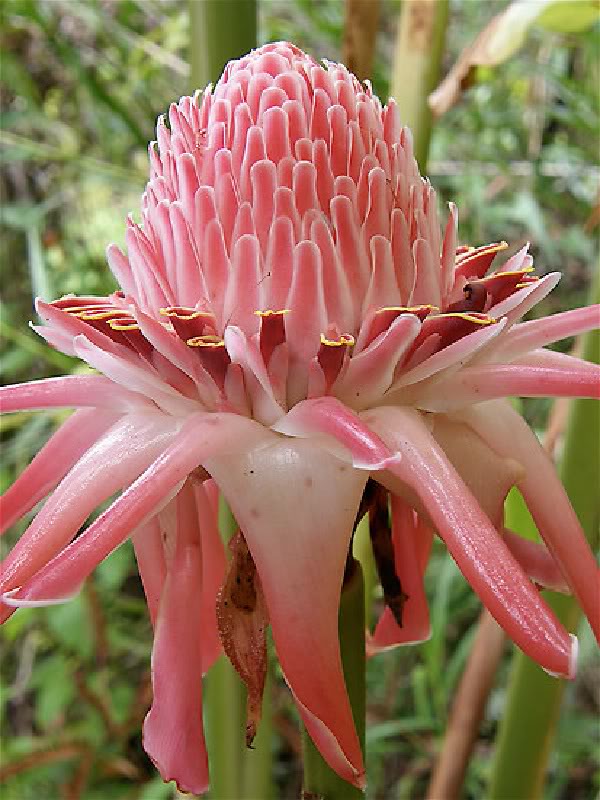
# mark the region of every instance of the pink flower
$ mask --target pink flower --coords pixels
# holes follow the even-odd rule
[[[417,172],[409,130],[401,128],[393,100],[385,107],[341,65],[315,62],[291,44],[271,44],[229,65],[216,87],[172,105],[150,148],[151,176],[142,200],[142,224],[127,220],[127,255],[111,245],[107,258],[121,289],[108,297],[69,297],[36,306],[44,325],[34,329],[53,346],[82,359],[99,374],[69,376],[6,387],[1,396],[5,412],[68,406],[77,409],[2,499],[5,527],[49,497],[2,567],[4,617],[18,606],[60,601],[74,594],[97,564],[131,536],[155,629],[153,660],[154,701],[144,726],[144,745],[165,779],[176,779],[182,789],[201,793],[209,784],[202,729],[201,678],[220,650],[214,601],[224,578],[226,561],[216,526],[215,497],[222,492],[235,515],[250,553],[235,555],[258,573],[281,666],[307,727],[328,763],[347,780],[362,786],[365,772],[343,679],[337,635],[338,600],[354,521],[369,476],[391,492],[393,563],[402,590],[383,614],[369,643],[372,651],[428,637],[429,625],[422,579],[434,528],[485,605],[520,647],[554,675],[574,675],[574,641],[548,609],[530,578],[573,591],[598,634],[597,567],[564,490],[534,434],[504,398],[511,395],[599,397],[599,370],[589,363],[544,349],[545,345],[597,326],[598,306],[520,324],[519,319],[557,285],[559,274],[535,277],[526,247],[491,273],[491,263],[507,244],[459,248],[455,207],[441,235],[434,190]],[[507,490],[519,485],[547,546],[534,545],[502,530],[502,509]],[[79,529],[95,507],[120,490],[120,497],[76,539]]]

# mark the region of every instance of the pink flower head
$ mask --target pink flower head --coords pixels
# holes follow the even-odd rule
[[[516,643],[552,674],[573,676],[575,643],[540,597],[534,580],[573,591],[598,634],[597,566],[551,463],[525,423],[504,398],[511,395],[599,397],[599,368],[543,346],[597,326],[598,306],[524,323],[518,321],[557,284],[559,274],[536,278],[526,247],[490,272],[505,242],[477,248],[459,246],[454,205],[441,233],[435,193],[416,168],[409,131],[401,126],[393,100],[385,106],[341,64],[317,63],[291,44],[269,44],[228,65],[216,87],[172,105],[150,148],[150,179],[142,199],[142,223],[127,222],[127,255],[111,245],[107,258],[121,289],[108,297],[69,297],[36,306],[44,324],[34,329],[54,347],[82,359],[99,374],[75,375],[4,388],[4,411],[68,407],[77,409],[2,499],[5,527],[49,497],[2,567],[4,617],[18,606],[60,601],[71,596],[100,561],[131,536],[155,630],[153,665],[154,702],[144,725],[144,745],[165,779],[175,779],[185,791],[202,792],[209,783],[202,728],[201,677],[220,651],[215,601],[227,563],[216,526],[215,499],[222,492],[244,534],[235,558],[255,571],[282,669],[309,732],[330,766],[358,787],[364,783],[363,761],[344,684],[337,634],[338,601],[353,526],[369,476],[391,494],[393,566],[402,594],[385,593],[388,604],[369,642],[371,651],[427,638],[430,627],[422,583],[433,529],[438,533],[475,591]],[[546,543],[535,546],[503,530],[502,509],[507,490],[518,485]],[[119,490],[120,497],[76,539],[77,532],[93,509]],[[223,637],[242,635],[228,619],[220,625]]]

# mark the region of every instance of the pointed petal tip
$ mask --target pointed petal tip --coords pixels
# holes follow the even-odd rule
[[[21,590],[20,586],[5,592],[0,595],[0,601],[6,605],[14,609],[23,608],[28,608],[43,607],[62,604],[69,602],[80,592],[81,585],[75,591],[63,597],[59,597],[42,599],[29,599],[14,597],[15,594]]]
[[[569,634],[571,639],[571,649],[568,664],[568,670],[566,673],[562,672],[555,672],[542,667],[547,674],[553,677],[572,680],[576,677],[577,671],[579,647],[578,638],[573,634]]]
[[[405,640],[392,642],[388,644],[380,644],[377,640],[376,635],[367,632],[366,643],[366,656],[369,658],[395,649],[402,646],[411,646],[428,642],[432,636],[432,629],[430,625],[425,632],[421,635],[408,638]]]

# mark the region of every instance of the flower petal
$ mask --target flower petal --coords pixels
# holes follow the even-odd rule
[[[131,536],[138,568],[144,591],[151,621],[155,626],[162,592],[166,576],[166,566],[161,531],[158,518],[154,517],[145,524],[137,528]]]
[[[267,603],[275,645],[285,677],[296,699],[308,730],[326,760],[346,780],[361,785],[364,772],[362,757],[345,688],[338,641],[338,612],[342,579],[354,520],[367,475],[352,468],[327,453],[313,441],[292,440],[272,433],[265,444],[228,456],[207,460],[204,465],[217,482],[243,531],[260,576]]]
[[[157,373],[147,363],[142,366],[133,365],[127,360],[104,350],[94,344],[84,336],[80,335],[74,338],[74,348],[77,356],[102,373],[116,383],[124,387],[131,387],[136,391],[154,401],[157,406],[169,413],[180,416],[186,413],[192,413],[199,409],[199,404],[189,399],[174,389],[159,377]]]
[[[53,599],[70,595],[104,558],[123,542],[135,529],[144,524],[166,504],[179,490],[181,483],[205,457],[249,446],[265,438],[265,430],[257,423],[235,415],[198,413],[190,416],[176,433],[170,432],[167,445],[162,441],[162,453],[126,491],[74,541],[58,554],[28,582],[24,584],[17,598],[12,598],[13,605],[20,597],[29,600]]]
[[[391,502],[392,526],[392,535],[395,559],[395,570],[407,599],[404,601],[402,627],[399,626],[389,608],[385,609],[367,646],[368,655],[403,644],[408,644],[428,640],[431,634],[428,606],[423,583],[423,576],[428,557],[423,553],[431,548],[432,536],[431,529],[416,520],[416,516],[411,507],[398,496],[392,495]]]
[[[504,328],[505,320],[500,320],[497,324],[487,324],[481,329],[467,335],[438,351],[434,353],[416,366],[405,372],[401,372],[389,391],[390,396],[398,390],[424,380],[447,369],[463,367],[466,361],[470,359],[499,335]]]
[[[542,544],[527,539],[504,528],[504,540],[511,552],[523,568],[529,577],[539,585],[557,592],[569,594],[570,590],[561,571],[548,549]]]
[[[96,409],[83,409],[76,412],[64,422],[0,499],[0,533],[4,532],[16,521],[28,512],[50,492],[94,442],[108,430],[118,418],[117,414]]]
[[[540,349],[509,364],[486,364],[465,368],[454,374],[418,387],[419,391],[415,392],[414,403],[420,409],[437,412],[454,410],[485,401],[509,396],[530,397],[579,397],[600,398],[600,366],[560,353]]]
[[[598,589],[598,567],[580,524],[550,458],[524,420],[507,402],[493,401],[463,412],[461,416],[488,444],[497,454],[508,454],[524,466],[524,475],[517,485],[529,508],[540,534],[553,555],[594,630],[596,638],[600,639],[600,593]]]
[[[428,430],[417,411],[398,408],[380,408],[365,413],[361,416],[393,449],[402,452],[402,457],[389,470],[418,496],[463,574],[499,623],[520,647],[550,673],[573,677],[574,671],[573,657],[574,645],[570,637],[540,597]],[[515,434],[511,432],[507,441],[513,442]]]
[[[119,386],[106,377],[98,375],[70,375],[62,377],[51,378],[0,387],[0,408],[3,413],[39,410],[51,408],[64,408],[91,407],[121,410],[130,410],[137,407],[155,408],[154,404],[142,395]]]
[[[367,470],[377,470],[386,469],[396,457],[391,455],[381,439],[366,427],[357,415],[333,397],[322,397],[303,401],[297,404],[283,417],[272,426],[273,430],[292,436],[303,437],[313,437],[320,434],[328,438],[320,443],[331,452],[344,460],[349,459],[340,448],[339,444],[349,453],[354,467]]]
[[[214,509],[206,492],[205,485],[194,482],[194,492],[196,508],[201,533],[203,562],[202,589],[203,648],[202,653],[202,674],[206,673],[223,650],[217,629],[216,610],[216,599],[225,577],[227,562],[225,550],[218,527],[218,513]]]
[[[180,791],[201,794],[208,789],[208,761],[204,738],[202,714],[202,650],[203,626],[201,592],[203,570],[201,546],[198,528],[195,522],[195,504],[191,488],[187,486],[181,491],[177,501],[178,506],[187,505],[190,513],[189,519],[180,519],[174,555],[169,565],[159,607],[152,657],[153,703],[143,725],[143,746],[165,781],[175,780]]]
[[[494,350],[494,357],[503,361],[509,361],[528,351],[543,347],[571,336],[575,336],[600,327],[600,305],[593,305],[588,307],[580,308],[529,321],[515,325],[499,339]]]
[[[127,415],[98,440],[73,467],[44,505],[31,524],[2,563],[1,591],[15,588],[29,579],[64,547],[75,535],[88,516],[98,505],[139,476],[166,447],[177,429],[177,422],[161,414],[154,413],[145,415]]]

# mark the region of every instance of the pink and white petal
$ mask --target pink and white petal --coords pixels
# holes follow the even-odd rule
[[[158,518],[154,517],[145,524],[137,528],[131,536],[138,568],[144,591],[151,621],[155,626],[158,613],[160,600],[166,576],[166,565],[161,531]]]
[[[178,528],[175,552],[169,567],[160,601],[152,657],[153,703],[143,725],[143,746],[165,781],[175,780],[181,792],[200,794],[209,789],[208,760],[204,738],[202,712],[202,668],[203,646],[202,584],[203,570],[201,545],[195,531],[182,524]],[[186,499],[193,505],[193,496]],[[191,491],[184,488],[180,494]]]
[[[389,391],[389,395],[395,395],[396,391],[429,378],[433,375],[438,374],[443,370],[447,370],[460,368],[484,348],[490,344],[504,329],[505,321],[501,319],[498,323],[486,325],[480,329],[467,335],[438,351],[416,366],[403,373],[401,372]]]
[[[230,456],[208,460],[205,465],[227,500],[243,532],[260,576],[269,612],[274,641],[282,668],[309,731],[324,758],[339,775],[358,786],[363,785],[364,773],[363,760],[345,687],[338,642],[338,611],[343,574],[354,520],[367,476],[327,453],[314,441],[295,440],[272,433],[266,443]]]
[[[201,365],[195,355],[178,336],[169,331],[159,322],[135,307],[134,315],[144,336],[154,347],[158,352],[193,380],[198,389],[200,397],[208,408],[214,409],[219,401],[220,392],[211,376]]]
[[[260,351],[254,339],[247,336],[245,332],[236,326],[230,324],[225,331],[224,335],[225,345],[232,362],[240,364],[248,381],[247,387],[251,394],[254,417],[259,419],[265,424],[269,424],[280,417],[284,413],[282,408],[275,398],[272,385]]]
[[[497,318],[507,317],[507,330],[553,290],[561,279],[561,273],[555,272],[548,274],[539,280],[531,283],[518,290],[508,297],[490,308],[487,312],[489,316]]]
[[[594,556],[551,460],[525,421],[506,401],[492,401],[461,413],[462,419],[476,431],[496,453],[516,459],[524,468],[523,476],[517,484],[529,508],[539,532],[563,573],[573,593],[577,598],[595,633],[596,638],[600,639],[600,593],[598,589],[599,572]]]
[[[521,648],[551,674],[573,677],[575,668],[574,659],[575,643],[543,601],[427,428],[418,411],[390,407],[371,410],[361,415],[364,421],[377,432],[393,451],[401,451],[402,457],[392,465],[390,472],[419,497],[433,523],[465,577],[498,622]],[[386,475],[375,477],[388,485]],[[390,481],[390,489],[395,490],[394,481]],[[511,432],[508,441],[515,439]]]
[[[430,430],[435,440],[464,483],[496,530],[501,530],[504,523],[504,508],[506,498],[510,490],[523,476],[523,470],[520,464],[514,459],[497,455],[472,428],[449,415],[437,414],[424,418],[428,423],[433,422]]]
[[[509,364],[488,364],[469,367],[436,381],[431,381],[415,388],[413,404],[420,409],[437,412],[457,410],[481,402],[510,396],[529,397],[577,397],[600,398],[600,366],[563,354],[540,349]]]
[[[98,375],[70,375],[61,377],[51,378],[0,387],[0,409],[2,413],[11,413],[21,411],[45,410],[51,408],[66,408],[93,407],[127,411],[138,408],[152,409],[156,407],[152,402],[142,395],[117,385],[111,379]]]
[[[408,596],[403,607],[403,624],[401,628],[389,608],[385,608],[373,634],[368,643],[367,651],[369,655],[403,644],[417,643],[429,639],[431,632],[428,605],[423,583],[424,568],[419,557],[419,551],[422,547],[417,538],[429,535],[429,543],[431,543],[431,531],[427,532],[417,522],[413,509],[400,497],[391,495],[392,533],[396,573],[399,579],[404,593]]]
[[[349,461],[356,468],[370,471],[386,469],[392,464],[397,456],[392,456],[383,441],[367,427],[357,415],[334,397],[321,397],[303,401],[297,404],[283,417],[273,425],[271,429],[290,436],[306,438],[320,437],[319,445],[342,460]]]
[[[67,355],[76,354],[73,341],[78,335],[83,335],[96,346],[105,351],[125,359],[130,363],[134,364],[139,362],[139,356],[128,348],[112,340],[109,336],[94,328],[84,321],[70,314],[55,306],[37,298],[35,304],[38,315],[54,330],[71,342]],[[79,299],[75,296],[72,302],[76,305]],[[44,328],[40,335],[45,336]]]
[[[393,382],[394,373],[398,364],[418,334],[421,326],[420,322],[415,315],[408,314],[399,316],[386,331],[365,349],[349,360],[348,368],[343,375],[334,385],[332,391],[341,400],[356,409],[363,409],[371,406],[380,399]]]
[[[74,346],[76,354],[94,368],[101,372],[117,384],[123,387],[129,387],[153,400],[156,405],[168,413],[181,416],[198,410],[198,403],[182,395],[161,379],[156,372],[147,362],[139,366],[131,364],[127,360],[103,350],[95,345],[84,336],[77,336],[74,340]]]
[[[113,425],[111,429],[89,448],[64,478],[3,562],[0,583],[0,591],[11,590],[27,581],[63,548],[74,536],[92,511],[101,503],[136,479],[168,446],[178,427],[177,422],[161,413],[138,415],[130,414]]]
[[[531,350],[537,349],[569,337],[578,335],[600,327],[600,304],[576,309],[515,325],[499,339],[494,350],[494,360],[509,361]]]
[[[202,593],[203,642],[202,663],[202,675],[207,672],[222,651],[222,646],[218,631],[216,613],[216,597],[224,582],[227,563],[224,546],[218,527],[218,516],[213,507],[205,488],[205,484],[194,483],[194,490],[196,510],[202,544],[203,564]]]
[[[83,455],[118,419],[118,414],[96,409],[82,409],[77,411],[62,424],[11,486],[0,498],[0,534],[5,532],[11,525],[27,513],[50,492]]]
[[[143,525],[162,509],[179,491],[184,480],[205,458],[253,446],[262,441],[269,435],[262,426],[248,419],[230,414],[200,413],[189,416],[179,428],[169,433],[166,443],[162,442],[161,453],[129,488],[76,539],[66,547],[22,586],[18,594],[10,597],[10,605],[17,606],[21,600],[51,600],[72,595],[94,568],[139,527]]]
[[[511,552],[529,577],[542,587],[563,593],[569,594],[570,590],[555,560],[545,545],[525,538],[504,528],[504,540]]]

